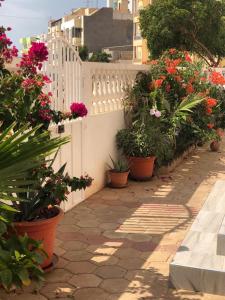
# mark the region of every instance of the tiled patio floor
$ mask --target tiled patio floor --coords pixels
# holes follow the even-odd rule
[[[40,289],[40,294],[28,293],[14,296],[0,295],[0,300],[35,300],[58,299],[93,300],[148,300],[152,299],[159,300],[203,299],[208,300],[225,299],[225,297],[197,294],[184,291],[175,291],[168,288],[168,267],[171,260],[189,227],[211,189],[217,179],[225,179],[225,150],[221,153],[212,153],[205,149],[199,149],[169,176],[155,178],[149,182],[142,183],[130,182],[129,187],[121,190],[105,189],[79,205],[67,214],[58,229],[57,240],[57,252],[60,256],[60,260],[56,270],[47,275],[45,286]]]

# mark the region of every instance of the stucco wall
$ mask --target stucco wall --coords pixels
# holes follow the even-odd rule
[[[112,46],[131,45],[133,38],[133,24],[131,20],[123,20],[113,19],[113,9],[109,8],[103,8],[91,16],[84,16],[84,43],[88,48],[90,52],[98,51],[104,48]]]

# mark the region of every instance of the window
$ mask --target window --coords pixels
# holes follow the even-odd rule
[[[142,46],[138,46],[134,47],[134,56],[135,60],[137,60],[141,61],[142,59]]]
[[[141,38],[140,23],[134,23],[134,36],[136,39],[140,39]]]
[[[72,27],[72,38],[81,38],[81,34],[82,30],[81,28]]]

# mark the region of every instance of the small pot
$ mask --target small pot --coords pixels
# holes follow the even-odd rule
[[[41,266],[43,268],[45,268],[51,265],[53,257],[56,229],[58,224],[62,218],[64,214],[63,210],[62,209],[57,207],[58,209],[58,213],[55,217],[47,219],[28,222],[27,221],[23,222],[15,222],[14,225],[17,233],[22,236],[26,234],[31,238],[34,240],[43,242],[43,248],[45,252],[46,252],[48,256]]]
[[[154,164],[156,157],[150,156],[152,157],[130,157],[128,158],[130,167],[130,175],[133,179],[142,181],[151,179],[151,176],[152,178],[154,168]]]
[[[126,186],[127,185],[128,177],[130,171],[124,172],[117,172],[113,170],[110,170],[108,174],[109,174],[110,182],[110,186],[116,188],[121,188]]]
[[[220,148],[220,143],[217,141],[213,141],[212,143],[211,141],[210,148],[212,152],[218,152]]]

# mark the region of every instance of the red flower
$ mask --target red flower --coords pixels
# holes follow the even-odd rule
[[[208,98],[207,101],[207,106],[211,108],[216,106],[217,104],[217,100],[213,98]]]
[[[210,123],[206,125],[208,126],[207,127],[210,129],[212,129],[214,126],[214,124]]]
[[[70,108],[73,115],[75,115],[75,117],[82,117],[86,116],[88,112],[86,106],[82,103],[77,103],[75,102],[71,104]]]

